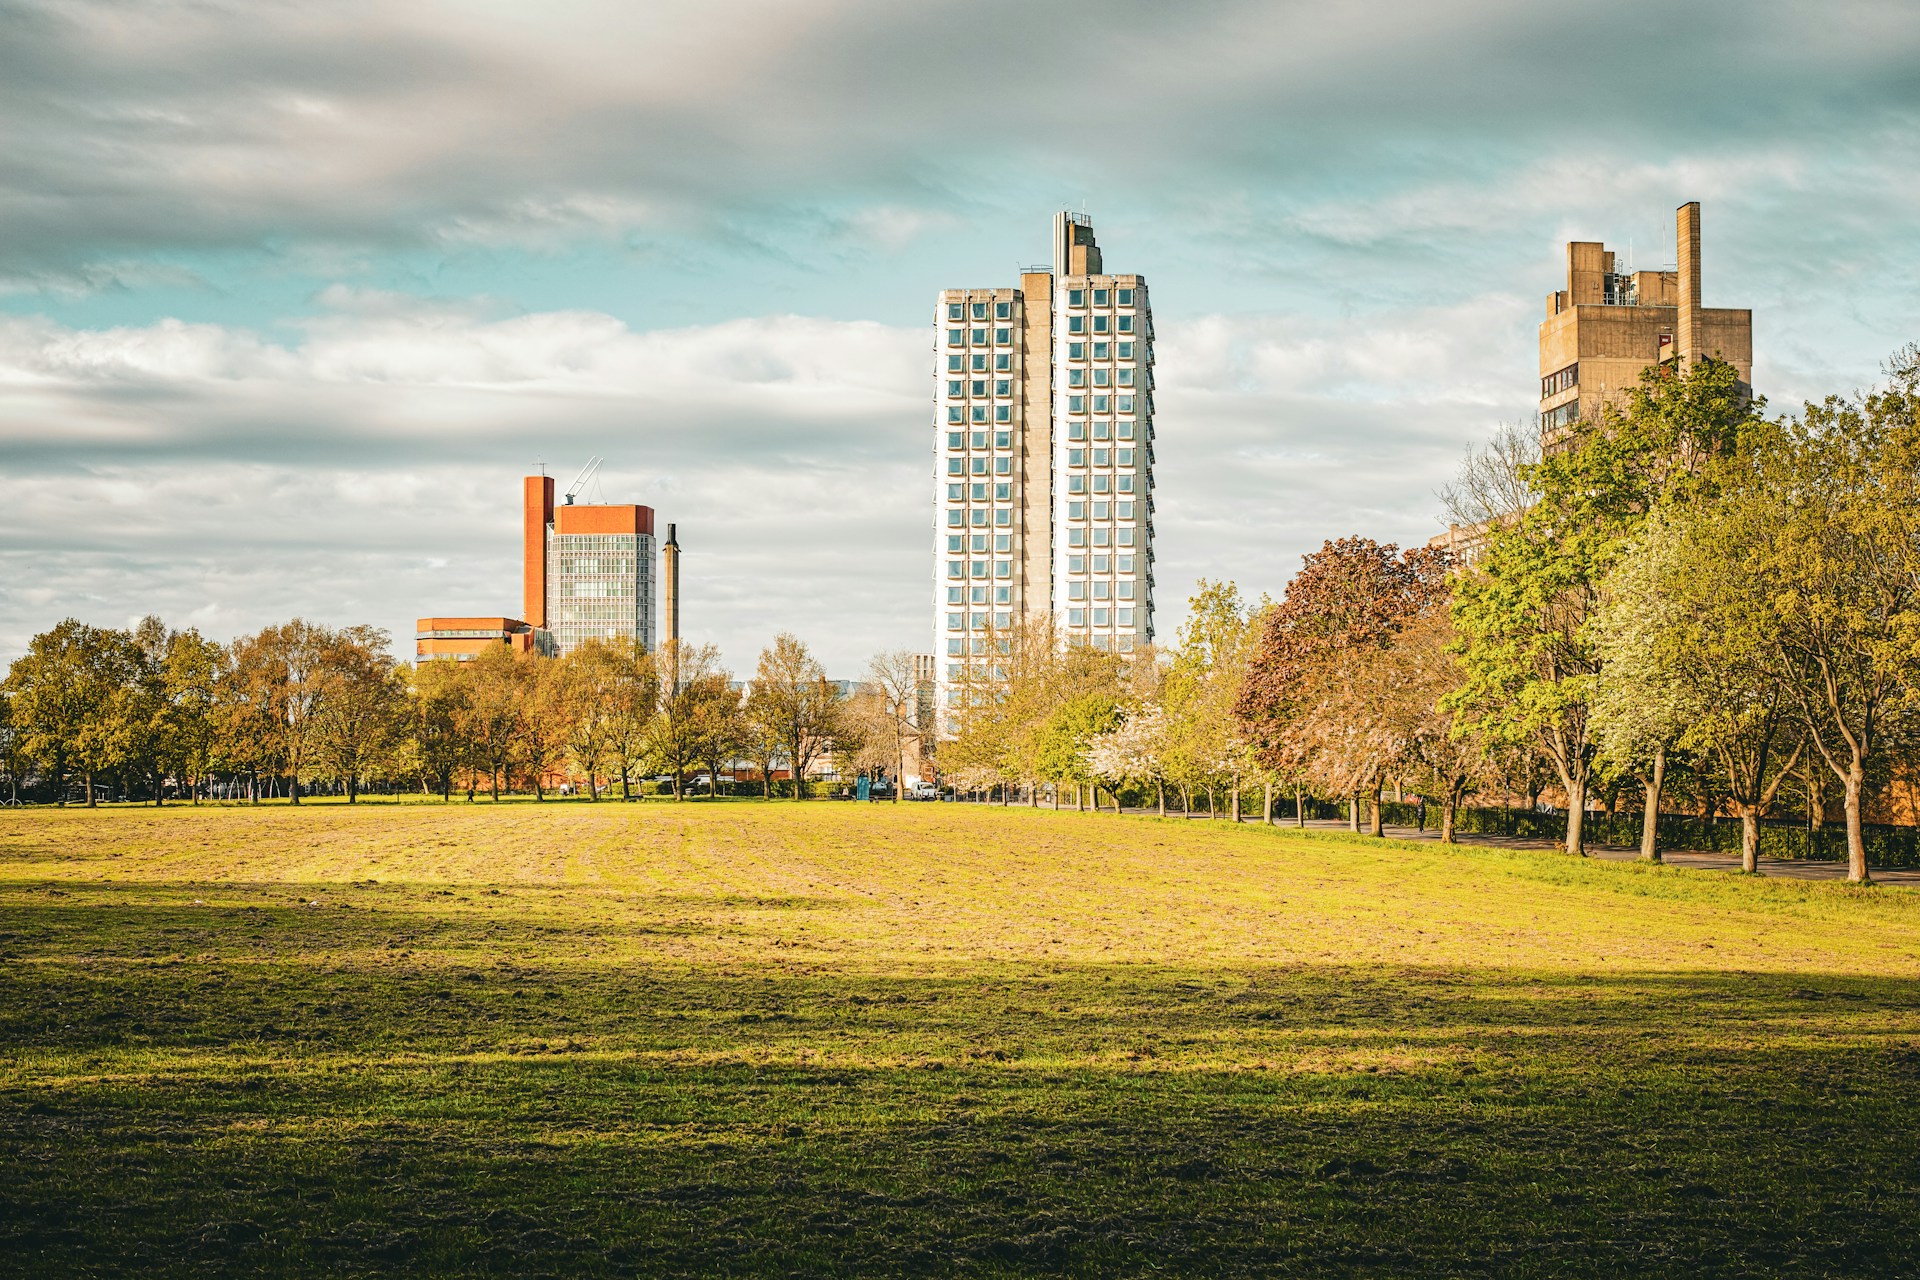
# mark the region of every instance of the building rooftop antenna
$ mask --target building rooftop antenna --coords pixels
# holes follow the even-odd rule
[[[592,457],[566,490],[564,497],[566,505],[573,505],[575,498],[597,471],[603,461],[602,457],[597,455]]]

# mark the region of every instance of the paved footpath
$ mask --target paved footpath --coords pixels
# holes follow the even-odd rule
[[[1762,857],[1758,862],[1761,875],[1803,880],[1845,880],[1846,862],[1789,860]],[[1668,865],[1697,869],[1729,871],[1739,869],[1738,854],[1664,849],[1661,856]],[[1459,837],[1461,843],[1501,847],[1552,850],[1561,848],[1560,841],[1462,832]],[[1871,877],[1879,883],[1920,888],[1920,869],[1890,869],[1870,868]],[[1588,843],[1589,856],[1608,860],[1627,861],[1637,858],[1639,848]],[[1387,836],[1398,839],[1438,841],[1438,830],[1431,827],[1424,830],[1388,824],[1383,830]],[[1307,820],[1307,829],[1346,832],[1350,830],[1345,820]],[[1128,809],[1128,813],[1153,814],[1153,809]],[[1291,819],[1279,819],[1275,825],[1293,826]],[[1258,822],[1257,810],[1243,821]],[[1206,814],[1191,814],[1193,820],[1207,820]]]

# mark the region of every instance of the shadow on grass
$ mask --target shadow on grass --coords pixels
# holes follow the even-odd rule
[[[33,1275],[624,1275],[628,1274],[1755,1275],[1913,1272],[1920,1178],[1910,1119],[1920,1073],[1920,995],[1908,981],[1721,973],[1547,974],[1429,968],[991,965],[951,978],[879,978],[829,972],[586,960],[579,949],[606,931],[458,908],[351,907],[122,905],[103,890],[0,903],[0,1271]],[[461,961],[549,943],[570,958]]]

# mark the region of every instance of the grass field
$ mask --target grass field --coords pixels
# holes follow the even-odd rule
[[[1567,860],[1556,854],[1389,844],[1206,823],[942,805],[548,804],[0,812],[0,1274],[30,1276],[1155,1274],[1368,1276],[1887,1275],[1920,1273],[1920,894]]]

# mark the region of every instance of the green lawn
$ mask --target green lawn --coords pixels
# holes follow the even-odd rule
[[[1884,1275],[1920,1273],[1920,895],[1571,860],[1554,854],[1380,843],[1229,825],[968,806],[757,803],[453,805],[0,812],[0,1275],[824,1275]]]

